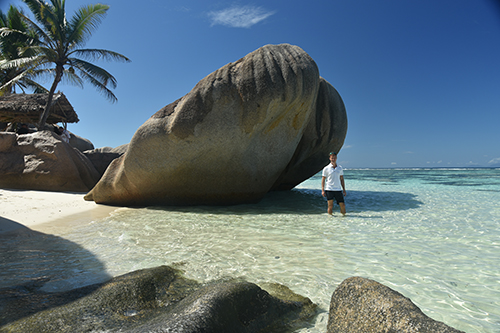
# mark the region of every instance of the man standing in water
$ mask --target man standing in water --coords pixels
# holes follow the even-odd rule
[[[322,195],[327,198],[328,208],[328,214],[332,216],[333,210],[333,200],[334,198],[340,207],[340,212],[344,215],[346,214],[346,210],[345,206],[344,197],[346,194],[344,179],[343,174],[343,168],[339,165],[337,165],[337,154],[331,151],[329,159],[331,163],[326,166],[322,172]]]

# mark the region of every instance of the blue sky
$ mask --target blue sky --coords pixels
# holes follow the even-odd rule
[[[97,63],[111,72],[118,79],[118,88],[114,90],[119,101],[113,105],[89,85],[82,89],[65,85],[59,85],[81,118],[79,124],[69,124],[69,130],[92,141],[96,147],[118,146],[129,142],[137,128],[159,109],[189,92],[202,78],[228,63],[235,61],[263,45],[285,43],[301,46],[316,61],[321,75],[338,90],[346,106],[349,124],[345,144],[339,155],[339,163],[346,168],[371,167],[452,167],[500,165],[500,4],[493,0],[386,0],[272,1],[143,0],[139,2],[124,0],[103,0],[111,7],[106,18],[86,46],[107,49],[122,53],[131,59],[131,63]],[[67,0],[66,6],[69,17],[78,7],[98,1],[86,0]],[[6,10],[8,4],[23,5],[19,0],[0,0],[2,10]]]

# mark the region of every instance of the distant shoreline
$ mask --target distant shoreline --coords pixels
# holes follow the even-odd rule
[[[496,167],[357,167],[351,168],[347,167],[343,167],[344,170],[485,170],[483,169],[490,170],[496,170],[496,169],[500,170],[500,166]]]

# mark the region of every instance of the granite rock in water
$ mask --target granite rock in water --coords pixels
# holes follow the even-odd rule
[[[16,304],[16,297],[10,295],[11,301],[3,311],[22,311],[29,302],[43,301],[48,307],[44,310],[0,327],[0,332],[126,332],[238,332],[281,331],[288,328],[295,328],[315,315],[315,305],[308,299],[292,293],[288,288],[286,293],[280,292],[278,297],[271,296],[268,292],[251,283],[239,281],[220,282],[202,286],[195,281],[184,278],[178,270],[167,266],[161,266],[155,268],[140,270],[115,278],[108,282],[61,293],[43,293],[30,295],[22,292]],[[7,292],[0,290],[0,295]],[[16,290],[10,290],[11,295]]]
[[[69,144],[62,141],[59,136],[50,131],[41,131],[22,135],[5,132],[0,133],[0,188],[6,188],[40,190],[86,192],[94,186],[99,179],[99,175],[90,161],[78,150],[74,148]]]
[[[329,152],[339,152],[344,142],[345,137],[347,133],[347,120],[345,106],[340,96],[335,88],[323,78],[320,78],[320,84],[315,108],[304,131],[302,138],[291,160],[274,185],[272,190],[289,190],[306,180],[319,171],[326,165],[325,158]]]
[[[420,333],[456,333],[461,332],[427,316],[409,299],[388,287],[372,280],[360,277],[351,277],[342,282],[332,295],[330,306],[327,333],[356,333],[360,332],[373,333],[383,332]]]
[[[256,202],[272,189],[288,189],[313,175],[328,163],[327,156],[329,151],[340,149],[345,137],[347,124],[345,109],[339,96],[330,85],[320,78],[317,66],[313,59],[299,47],[286,44],[265,46],[232,63],[223,67],[204,78],[185,96],[157,112],[136,131],[125,154],[112,162],[100,181],[85,198],[100,203],[118,205],[221,205]],[[280,186],[280,178],[287,185]]]

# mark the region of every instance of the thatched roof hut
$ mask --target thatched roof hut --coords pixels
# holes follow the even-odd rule
[[[20,123],[37,124],[47,102],[48,94],[12,94],[5,96],[0,96],[0,122],[9,123]],[[46,122],[48,124],[55,124],[60,122],[65,123],[76,123],[79,121],[78,116],[69,102],[63,93],[59,92],[55,94],[54,93],[52,110]]]

